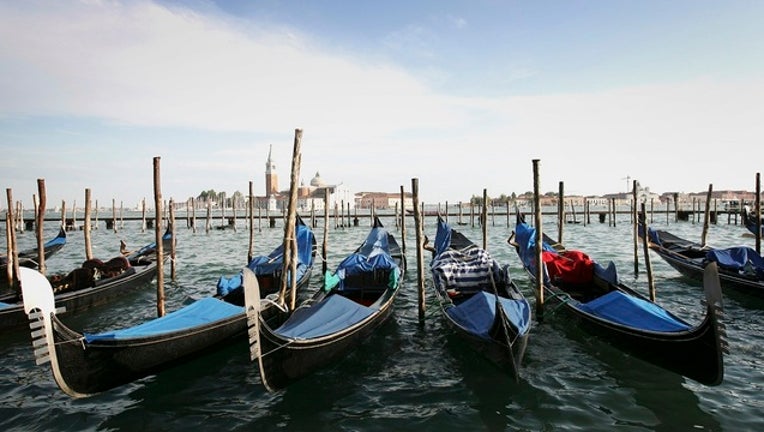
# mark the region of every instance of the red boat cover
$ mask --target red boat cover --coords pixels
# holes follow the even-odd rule
[[[584,253],[579,251],[572,250],[559,253],[547,251],[542,251],[542,260],[546,265],[549,276],[551,280],[559,280],[566,283],[570,283],[581,284],[591,282],[594,269],[594,263],[589,256]]]

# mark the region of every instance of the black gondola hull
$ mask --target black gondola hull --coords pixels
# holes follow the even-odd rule
[[[268,385],[272,389],[281,389],[296,381],[338,361],[345,357],[348,353],[372,335],[391,315],[393,298],[382,310],[354,328],[339,334],[333,334],[325,338],[302,341],[285,340],[272,332],[269,327],[261,323],[262,373]]]
[[[688,331],[671,333],[641,331],[631,328],[617,325],[581,311],[571,304],[567,303],[560,307],[566,312],[566,316],[573,322],[571,327],[576,326],[590,334],[598,336],[609,344],[632,356],[689,378],[706,385],[719,385],[723,380],[723,350],[721,346],[722,336],[719,332],[716,314],[712,306],[708,306],[704,320],[697,326]],[[550,300],[548,306],[552,308],[561,305],[557,300]],[[550,299],[554,299],[555,292],[547,289],[546,292]]]
[[[55,317],[52,321],[58,367],[58,372],[53,373],[60,387],[70,394],[78,396],[84,396],[102,392],[126,384],[168,368],[176,364],[204,354],[224,345],[239,341],[243,343],[246,330],[246,315],[242,313],[229,319],[182,332],[175,332],[164,335],[126,340],[101,341],[96,343],[87,343],[80,334],[69,329]]]

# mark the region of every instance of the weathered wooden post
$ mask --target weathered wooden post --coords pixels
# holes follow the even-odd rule
[[[412,195],[416,234],[417,279],[418,294],[419,310],[419,318],[421,322],[424,318],[426,309],[425,286],[423,248],[423,235],[421,209],[418,195],[419,187],[417,178],[412,178]]]
[[[170,254],[171,274],[171,280],[176,282],[176,248],[175,225],[175,220],[174,201],[171,197],[168,207],[169,213],[169,225],[171,232],[171,236],[172,238]]]
[[[761,204],[761,182],[760,173],[756,173],[755,182],[755,196],[756,220],[755,247],[756,252],[761,256],[761,236],[762,226],[761,221],[762,217]]]
[[[85,202],[84,223],[83,228],[85,245],[86,259],[89,260],[93,258],[91,240],[90,216],[91,206],[91,191],[88,187],[85,190]]]
[[[294,310],[296,306],[296,301],[297,289],[296,285],[297,281],[297,244],[295,232],[296,222],[296,209],[298,186],[301,162],[301,149],[302,129],[295,129],[294,145],[293,152],[292,169],[290,183],[290,194],[288,206],[287,220],[289,236],[285,241],[285,247],[288,240],[290,245],[289,249],[290,259],[289,273],[287,273],[285,267],[284,275],[291,274],[290,278],[290,310]]]
[[[253,183],[251,180],[249,183],[249,191],[248,208],[249,212],[248,216],[249,239],[247,259],[247,265],[252,261],[253,257],[254,230],[254,202]]]
[[[710,207],[713,185],[709,184],[708,190],[706,198],[705,208],[704,215],[704,220],[702,232],[701,243],[702,246],[706,246],[707,242],[707,236],[709,227],[710,215]]]
[[[405,207],[406,209],[405,202],[405,196],[404,187],[402,184],[400,187],[400,193],[401,209],[400,216],[401,238],[402,241],[401,246],[401,251],[405,256],[406,250],[406,233],[405,212],[406,214]]]
[[[61,225],[66,231],[66,205],[65,200],[62,200],[61,205]]]
[[[653,303],[656,299],[656,293],[650,258],[649,254],[648,237],[648,224],[647,219],[645,213],[645,205],[643,202],[641,205],[642,215],[644,218],[643,225],[644,231],[644,235],[642,240],[644,257],[645,257],[645,264],[648,278],[648,282],[650,299]]]
[[[206,201],[206,224],[205,229],[207,234],[209,234],[211,227],[211,202],[209,198]]]
[[[564,211],[565,213],[564,198],[564,182],[559,180],[558,187],[559,188],[558,195],[558,209],[557,214],[558,218],[558,243],[563,244],[563,235],[565,219]]]
[[[117,224],[116,203],[114,197],[112,200],[112,220],[113,232],[117,234],[118,229],[117,228]]]
[[[44,232],[43,228],[46,204],[46,196],[45,179],[38,179],[37,181],[38,185],[39,205],[35,215],[36,221],[36,225],[37,245],[39,258],[38,267],[39,272],[44,275],[46,273]]]
[[[637,210],[637,180],[633,180],[632,187],[632,197],[631,216],[633,236],[634,269],[635,276],[639,273],[638,245],[638,233]]]
[[[18,253],[16,231],[13,226],[15,218],[13,207],[12,189],[7,187],[6,191],[8,208],[6,216],[6,225],[7,237],[8,255],[7,276],[10,286],[14,288],[17,292],[20,292],[19,279],[19,270]]]
[[[329,221],[329,195],[328,188],[324,188],[324,227],[322,247],[322,276],[326,274],[327,268],[328,239]]]
[[[488,197],[486,187],[483,190],[483,202],[482,213],[481,218],[484,222],[481,227],[482,235],[482,246],[483,250],[487,250],[487,223],[485,223],[487,216],[487,208],[486,204]]]
[[[535,234],[535,256],[536,266],[535,270],[536,288],[536,311],[537,321],[543,322],[544,297],[543,263],[542,254],[543,239],[542,232],[542,213],[540,203],[540,188],[539,171],[540,159],[532,159],[533,167],[534,198]]]
[[[154,227],[155,231],[157,275],[157,314],[159,318],[165,316],[164,270],[164,265],[163,234],[161,230],[161,225],[160,221],[162,216],[162,202],[160,168],[160,157],[153,157],[153,174],[154,190],[155,218],[157,222]]]

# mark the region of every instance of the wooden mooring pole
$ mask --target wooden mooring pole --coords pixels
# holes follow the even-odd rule
[[[424,320],[426,307],[425,290],[423,247],[423,234],[421,208],[419,205],[419,186],[417,178],[412,178],[412,192],[413,206],[416,234],[417,279],[418,294],[419,308],[419,317],[420,321]]]
[[[161,227],[162,207],[162,198],[160,178],[160,162],[161,158],[157,156],[153,158],[153,175],[154,191],[155,213],[155,219],[157,222],[154,227],[155,231],[156,253],[157,289],[157,316],[161,317],[165,316],[165,303],[164,280],[164,264],[163,235]]]
[[[533,166],[534,200],[535,231],[535,250],[536,266],[535,270],[536,288],[536,313],[537,321],[543,322],[544,297],[543,265],[542,254],[543,239],[542,232],[542,218],[540,202],[540,191],[539,168],[540,162],[537,158],[532,160]]]
[[[46,203],[47,199],[46,196],[45,179],[37,179],[38,187],[39,205],[35,215],[36,221],[36,227],[37,245],[39,258],[38,263],[38,271],[44,275],[46,272],[45,253],[45,249],[44,245],[45,243],[43,226],[45,213]]]

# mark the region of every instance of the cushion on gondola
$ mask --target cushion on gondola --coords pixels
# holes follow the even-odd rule
[[[546,265],[549,276],[554,280],[560,280],[566,283],[581,284],[591,282],[594,271],[594,263],[585,253],[578,251],[571,250],[560,253],[556,253],[547,251],[542,252],[542,260]]]
[[[691,328],[688,324],[678,320],[659,306],[646,300],[627,295],[620,291],[612,291],[587,303],[579,304],[579,309],[602,318],[627,326],[657,332],[670,332],[685,331]]]
[[[164,316],[129,328],[95,334],[84,333],[85,340],[90,343],[99,340],[109,340],[128,339],[153,336],[195,327],[215,322],[244,312],[244,308],[213,298],[209,297],[198,300],[191,304]]]
[[[276,332],[283,337],[304,339],[320,337],[335,333],[364,320],[378,309],[370,308],[357,303],[338,294],[332,294],[324,301],[314,306],[298,308],[287,321]]]
[[[485,291],[480,291],[457,306],[447,308],[446,313],[457,323],[471,332],[487,339],[491,338],[489,332],[492,326],[496,310],[496,295]],[[525,301],[500,297],[499,300],[510,322],[517,327],[519,332],[525,332],[530,324],[530,305]]]
[[[481,290],[484,286],[491,286],[491,275],[495,284],[503,280],[500,267],[490,254],[481,248],[473,247],[466,250],[448,250],[438,255],[431,265],[432,270],[443,284],[442,289],[455,289],[462,292],[472,292]]]

